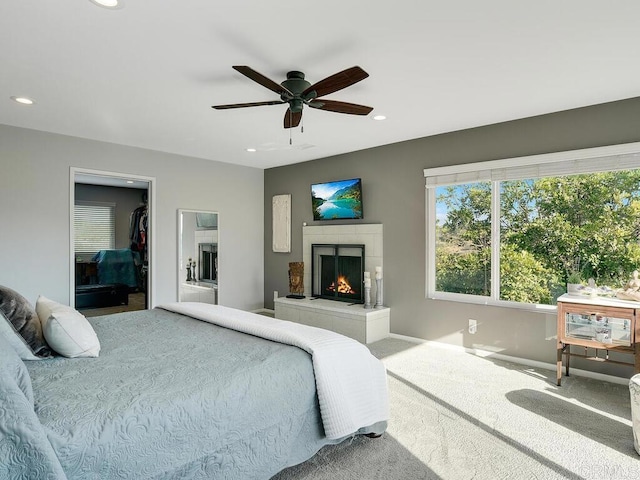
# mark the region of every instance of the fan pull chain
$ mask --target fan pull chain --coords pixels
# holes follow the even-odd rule
[[[289,130],[290,136],[290,145],[292,145],[292,130],[291,126],[292,122],[292,112],[289,108],[290,122],[290,126]]]

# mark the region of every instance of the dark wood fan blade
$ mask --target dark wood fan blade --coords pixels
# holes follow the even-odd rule
[[[330,76],[310,86],[302,92],[302,98],[308,98],[307,95],[315,91],[316,93],[314,98],[321,97],[350,86],[370,76],[363,69],[358,66],[355,66]]]
[[[302,116],[302,111],[296,112],[291,112],[291,108],[288,108],[285,114],[284,121],[284,128],[293,128],[297,127],[300,123]]]
[[[247,66],[233,66],[234,69],[252,80],[274,92],[280,95],[285,94],[293,97],[293,94],[286,88]]]
[[[356,115],[368,115],[373,109],[373,107],[344,102],[325,99],[319,99],[308,104],[309,107],[329,111],[340,113]]]
[[[271,105],[276,105],[286,103],[280,100],[278,101],[266,101],[260,102],[242,103],[238,104],[216,105],[212,106],[212,108],[220,110],[229,109],[241,108],[258,106]]]

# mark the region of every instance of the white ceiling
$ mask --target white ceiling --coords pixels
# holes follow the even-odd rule
[[[621,99],[640,96],[640,1],[544,0],[524,2],[509,0],[395,1],[325,0],[319,4],[288,0],[216,2],[209,0],[124,0],[124,8],[109,11],[86,0],[0,0],[0,123],[261,168],[289,164],[425,136]],[[375,110],[367,117],[305,109],[304,133],[292,128],[293,145],[289,145],[289,131],[282,127],[286,104],[220,111],[209,108],[215,104],[276,100],[277,95],[231,69],[232,65],[247,65],[280,84],[289,70],[302,70],[311,84],[355,64],[365,69],[371,77],[326,98],[373,106]],[[31,96],[37,103],[27,108],[12,101],[10,96]],[[386,114],[386,121],[373,121],[373,114]],[[254,154],[246,151],[249,146],[259,149]]]

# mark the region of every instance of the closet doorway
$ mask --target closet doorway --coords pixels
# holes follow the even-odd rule
[[[153,307],[154,277],[154,224],[153,220],[154,178],[120,173],[90,170],[71,167],[70,179],[70,304],[86,316],[95,316],[149,308]]]

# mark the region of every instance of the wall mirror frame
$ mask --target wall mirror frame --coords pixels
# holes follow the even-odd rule
[[[219,304],[219,276],[218,265],[219,243],[219,213],[211,210],[178,209],[177,216],[178,231],[177,272],[177,297],[179,302],[192,301]]]

